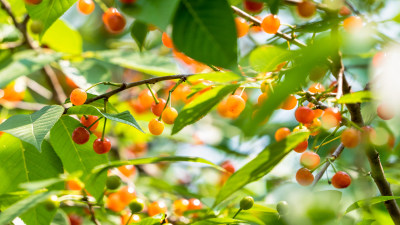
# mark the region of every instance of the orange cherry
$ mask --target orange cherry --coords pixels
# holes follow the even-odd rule
[[[114,33],[116,34],[121,32],[124,30],[126,23],[126,21],[123,15],[115,8],[110,8],[105,12],[104,13],[102,18],[105,25],[105,26],[110,33]]]
[[[162,134],[162,133],[164,129],[164,127],[165,127],[163,122],[158,120],[159,119],[156,118],[152,119],[149,123],[148,127],[151,134],[152,133],[154,135],[158,135]]]
[[[167,212],[167,207],[165,203],[161,201],[156,201],[152,203],[148,206],[148,214],[150,217],[154,216],[158,214],[165,213]]]
[[[248,25],[247,21],[242,18],[238,17],[236,17],[235,20],[236,27],[237,33],[237,37],[240,38],[244,36],[248,33],[249,29],[249,25]]]
[[[343,21],[343,26],[346,31],[352,33],[358,31],[363,25],[363,21],[360,17],[356,16],[351,16],[347,18]]]
[[[280,21],[278,17],[276,15],[270,14],[262,20],[261,26],[264,31],[269,34],[275,34],[278,32],[280,25]]]
[[[291,95],[282,103],[281,108],[285,110],[290,110],[294,109],[297,105],[297,98],[293,95]]]
[[[311,184],[314,180],[314,177],[312,173],[306,168],[302,168],[298,170],[296,174],[296,180],[299,184],[303,186],[307,186]]]
[[[84,14],[87,15],[91,14],[94,10],[95,9],[95,5],[93,1],[94,0],[78,0],[78,2],[77,6],[79,11]]]
[[[311,152],[304,152],[301,156],[300,161],[301,165],[308,169],[313,169],[317,167],[319,165],[320,161],[320,157],[317,153]]]
[[[275,139],[276,141],[280,141],[286,138],[291,132],[289,128],[283,127],[281,128],[279,128],[275,133]]]

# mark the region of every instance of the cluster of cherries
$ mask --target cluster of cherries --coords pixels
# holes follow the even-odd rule
[[[110,171],[106,181],[106,207],[110,210],[119,214],[120,216],[122,225],[138,222],[141,220],[139,213],[145,210],[150,217],[160,214],[167,213],[168,209],[167,204],[163,201],[155,201],[145,206],[145,202],[142,198],[138,197],[134,187],[130,185],[124,185],[122,180],[131,180],[136,174],[135,166],[131,165],[126,165],[124,166],[118,167],[116,171]],[[195,198],[188,199],[182,198],[174,201],[172,205],[173,211],[176,216],[182,216],[186,211],[193,210],[199,210],[203,208],[203,206],[200,200]],[[84,189],[84,185],[78,179],[72,179],[67,181],[67,189],[72,190],[81,191]],[[82,224],[82,218],[74,214],[72,214],[68,217],[75,222],[74,224]]]
[[[251,25],[252,31],[256,32],[263,31],[269,34],[276,34],[281,26],[281,22],[278,16],[273,14],[270,14],[262,19],[258,16],[254,17],[261,20],[261,27],[256,24]],[[317,5],[312,1],[308,0],[304,0],[296,4],[296,10],[299,16],[303,18],[310,18],[315,15],[317,9]],[[345,30],[349,32],[353,32],[357,30],[363,26],[363,21],[360,17],[356,16],[350,16],[343,21],[343,26]],[[250,25],[242,18],[237,17],[235,20],[238,39],[246,35],[250,29]],[[263,2],[258,2],[246,0],[243,3],[244,9],[249,12],[255,14],[259,13],[263,10],[264,4]],[[343,5],[339,10],[339,14],[343,16],[347,16],[351,14],[350,10],[347,6]]]
[[[98,117],[90,115],[85,117],[85,115],[81,117],[81,121],[82,127],[78,127],[73,131],[72,135],[72,139],[75,143],[80,145],[84,144],[88,142],[90,138],[90,134],[89,130],[93,131],[97,128],[98,124]],[[111,143],[109,139],[102,137],[98,137],[93,143],[93,147],[94,151],[98,154],[103,154],[109,152],[111,148]],[[70,96],[70,100],[72,104],[77,106],[82,105],[86,102],[87,97],[87,93],[83,90],[78,87],[71,92]]]

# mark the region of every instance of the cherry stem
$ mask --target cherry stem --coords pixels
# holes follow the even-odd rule
[[[99,118],[89,126],[87,128],[89,131],[91,127],[95,125],[98,121],[102,119],[104,117],[101,117]]]
[[[131,219],[132,219],[133,215],[133,214],[132,212],[129,218],[125,224],[126,225],[128,225],[129,224]]]
[[[315,147],[316,148],[318,148],[328,144],[342,137],[338,136],[320,145]]]
[[[101,0],[94,0],[100,7],[104,13],[105,12],[108,10],[108,9],[107,5]]]
[[[323,140],[316,150],[315,153],[319,153],[318,152],[320,149],[324,144],[326,140],[330,137],[335,135],[337,131],[340,127],[340,125],[338,125],[334,131],[323,139]]]
[[[85,90],[85,92],[87,92],[91,89],[99,85],[107,85],[120,87],[121,85],[120,83],[110,82],[99,82],[95,84],[94,84]]]
[[[107,122],[107,118],[105,118],[103,129],[101,140],[102,141],[104,140],[105,130]],[[107,111],[107,106],[108,98],[104,98],[104,113],[108,112]]]
[[[160,121],[162,116],[162,114],[168,105],[168,104],[170,101],[172,92],[183,82],[184,82],[184,79],[180,79],[170,91],[169,90],[167,101],[166,99],[166,103],[162,111],[161,115],[160,115],[158,120]]]
[[[328,161],[332,167],[335,173],[337,173],[337,170],[334,164],[333,165],[333,161],[330,159],[328,159]]]
[[[240,208],[232,218],[235,219],[235,218],[242,210],[242,208]]]
[[[146,85],[149,90],[150,91],[153,98],[157,105],[158,103],[159,105],[159,102],[155,95],[154,91],[152,89],[148,83],[146,83]]]

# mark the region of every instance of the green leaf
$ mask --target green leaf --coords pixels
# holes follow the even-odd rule
[[[172,131],[172,135],[178,132],[186,126],[195,123],[203,117],[217,104],[227,95],[240,86],[236,84],[234,85],[218,86],[202,94],[186,105],[184,107],[176,119]]]
[[[76,1],[77,0],[43,0],[40,4],[36,5],[27,4],[25,5],[29,15],[33,20],[41,21],[43,24],[43,30],[40,34],[40,38],[42,38],[44,34],[56,20],[64,14]]]
[[[30,183],[36,183],[42,181],[40,180],[52,179],[52,177],[56,177],[63,172],[63,170],[61,162],[48,142],[44,140],[42,147],[42,152],[40,153],[31,145],[21,141],[18,139],[7,134],[3,134],[5,135],[0,139],[2,144],[0,147],[0,176],[2,179],[0,186],[0,194],[20,190],[20,184],[29,182]],[[21,217],[27,225],[35,225],[48,224],[54,215],[54,212],[50,212],[42,206],[34,207],[25,212]],[[63,183],[59,182],[46,185],[49,190],[60,189],[64,187]],[[16,197],[12,203],[14,203],[21,199]],[[24,195],[20,195],[17,197],[24,197]]]
[[[214,207],[216,206],[234,193],[242,188],[246,185],[257,180],[258,180],[270,172],[287,154],[301,142],[308,138],[309,134],[308,132],[298,132],[290,135],[285,139],[279,142],[270,145],[263,150],[258,156],[231,175],[219,192],[214,203]]]
[[[179,73],[176,64],[171,59],[164,57],[153,54],[155,53],[144,52],[140,53],[136,52],[121,50],[108,50],[106,51],[101,51],[95,52],[94,57],[100,60],[126,68],[135,70],[146,73],[152,75],[160,76],[176,74]]]
[[[67,24],[63,21],[59,19],[49,28],[45,34],[42,39],[42,43],[48,45],[52,49],[56,51],[65,53],[74,54],[78,55],[82,53],[82,38],[79,32],[73,29]]]
[[[235,81],[239,81],[244,79],[243,77],[239,75],[232,72],[213,72],[209,73],[206,73],[196,74],[192,76],[188,77],[188,81],[192,82],[197,80],[202,79],[209,81],[217,82],[222,83]]]
[[[96,175],[106,171],[109,169],[125,165],[136,165],[149,164],[161,162],[190,162],[203,163],[209,165],[214,168],[220,170],[225,171],[222,168],[207,160],[201,158],[195,157],[176,156],[173,156],[169,157],[159,157],[139,158],[127,161],[116,161],[96,166],[93,170],[92,173]]]
[[[151,24],[156,26],[162,30],[166,30],[167,26],[171,23],[172,18],[175,14],[178,4],[181,0],[167,0],[169,1],[161,0],[139,0],[132,4],[123,4],[118,1],[117,2],[123,12],[137,19],[147,23],[147,24]]]
[[[78,145],[73,141],[71,136],[74,129],[81,126],[80,122],[68,116],[64,116],[55,124],[50,133],[50,141],[55,151],[60,158],[66,171],[71,174],[78,171],[82,171],[83,176],[81,179],[85,184],[85,189],[96,198],[100,196],[103,191],[105,186],[106,174],[99,176],[95,184],[90,180],[88,178],[93,168],[99,165],[107,162],[107,155],[100,155],[94,152],[92,145],[96,137],[91,134],[90,140],[86,143],[82,145]]]
[[[80,62],[72,62],[64,60],[59,62],[61,69],[71,80],[81,88],[85,90],[90,87],[94,84],[105,81],[111,81],[111,71],[103,65],[104,63],[100,61],[93,59],[87,59]],[[90,93],[96,94],[100,94],[104,93],[108,90],[110,86],[104,85],[99,85],[89,90]],[[93,76],[94,73],[97,76]],[[103,105],[103,103],[100,104]]]
[[[121,113],[115,114],[104,113],[97,108],[93,106],[89,105],[82,105],[78,106],[74,106],[68,109],[67,114],[78,114],[89,115],[93,115],[101,117],[104,117],[111,120],[129,125],[134,127],[139,130],[143,132],[143,131],[139,125],[129,111],[125,111]]]
[[[41,52],[39,53],[33,50],[24,50],[26,51],[21,51],[17,53],[13,54],[13,56],[4,60],[1,60],[0,65],[1,70],[0,71],[0,88],[4,87],[9,83],[19,77],[28,75],[42,68],[46,65],[57,60],[61,57],[61,54],[52,52],[52,53]]]
[[[7,134],[3,134],[0,140],[0,177],[2,177],[2,181],[0,185],[0,194],[20,190],[19,185],[23,183],[38,181],[51,178],[56,177],[63,172],[62,166],[60,160],[57,156],[49,143],[45,140],[42,146],[42,152],[38,153],[33,146]]]
[[[131,30],[131,35],[133,39],[134,39],[140,50],[142,50],[143,49],[146,37],[149,31],[147,24],[138,20],[135,20],[132,25]]]
[[[27,190],[31,192],[41,189],[43,189],[58,183],[64,182],[64,179],[58,178],[52,178],[43,180],[36,181],[32,181],[25,183],[20,184],[19,186],[22,188]]]
[[[342,104],[347,104],[360,103],[372,101],[374,98],[372,92],[368,91],[360,91],[358,92],[350,93],[342,96],[341,98],[337,100],[337,103]]]
[[[346,214],[354,210],[364,207],[369,206],[380,203],[390,200],[396,199],[400,199],[400,196],[379,196],[375,197],[362,200],[357,201],[352,204],[346,209],[345,214]]]
[[[160,218],[153,218],[150,217],[146,218],[137,223],[134,224],[141,225],[159,225],[161,220]]]
[[[3,211],[8,207],[14,203],[30,195],[31,193],[27,191],[18,191],[16,192],[10,192],[3,194],[0,195],[0,210]]]
[[[256,71],[261,72],[270,72],[275,70],[279,64],[280,64],[293,58],[294,52],[274,46],[266,45],[267,46],[263,46],[259,47],[252,52],[249,59],[250,60],[250,64]]]
[[[57,192],[43,192],[41,193],[32,195],[22,200],[17,202],[2,212],[0,214],[0,224],[6,224],[10,222],[18,216],[26,212],[34,207],[40,203],[44,201],[52,195],[59,193]],[[49,220],[47,224],[50,222]]]
[[[216,0],[212,1],[198,0],[181,0],[180,4],[173,22],[173,28],[172,39],[175,47],[188,56],[196,60],[204,63],[231,69],[237,67],[237,42],[236,27],[234,22],[232,10],[226,0]]]
[[[209,219],[201,220],[194,223],[191,225],[201,225],[218,224],[239,224],[244,222],[242,220],[227,218],[211,218]]]
[[[41,152],[41,146],[44,139],[54,125],[64,112],[64,107],[57,105],[53,105],[51,106],[45,106],[40,110],[30,115],[15,115],[0,124],[0,131],[8,133],[26,142],[31,144],[35,147]]]

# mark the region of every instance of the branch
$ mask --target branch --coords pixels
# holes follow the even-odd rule
[[[180,79],[184,81],[190,76],[195,75],[193,74],[188,74],[184,75],[173,75],[160,77],[156,77],[148,79],[130,83],[124,83],[120,85],[120,87],[104,94],[86,100],[85,104],[88,104],[97,100],[102,99],[109,98],[114,95],[127,89],[137,86],[145,84],[153,84],[162,81],[169,80]]]
[[[87,195],[86,197],[86,193],[85,195],[82,199],[83,201],[87,203],[89,210],[89,211],[91,215],[91,219],[93,223],[97,225],[101,225],[99,221],[96,219],[95,212],[93,208],[93,206],[91,202],[89,200]]]
[[[255,25],[260,26],[261,26],[261,21],[254,17],[248,14],[237,7],[235,6],[231,6],[231,7],[236,14],[241,17],[254,23]],[[286,34],[282,33],[278,31],[275,35],[284,39],[292,42],[296,45],[300,47],[306,47],[306,44],[297,39],[293,38]]]
[[[360,12],[347,0],[345,2],[345,3],[355,14],[360,15]]]
[[[315,177],[313,184],[314,187],[322,177],[324,173],[325,173],[328,168],[330,164],[330,162],[328,161],[326,161],[322,168],[319,172]],[[330,160],[332,162],[334,162],[340,155],[344,149],[344,148],[343,144],[340,144],[332,154]]]

